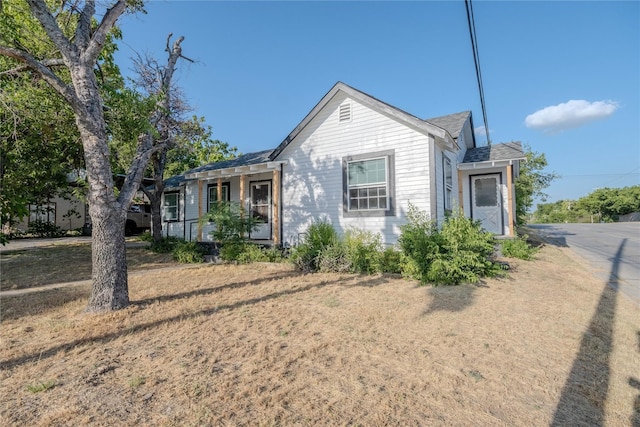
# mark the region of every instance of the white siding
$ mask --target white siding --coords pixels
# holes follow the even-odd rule
[[[426,211],[430,212],[429,173],[429,137],[351,99],[352,117],[350,122],[339,122],[339,107],[346,98],[345,93],[339,92],[303,130],[277,158],[288,161],[283,174],[283,242],[294,244],[313,220],[323,218],[329,220],[341,233],[350,227],[357,227],[381,234],[385,243],[394,244],[400,232],[399,225],[404,224],[409,202]],[[382,217],[343,217],[343,204],[342,161],[344,157],[378,152],[394,149],[395,167],[395,215]]]

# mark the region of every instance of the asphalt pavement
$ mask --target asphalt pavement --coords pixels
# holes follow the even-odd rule
[[[549,243],[570,248],[573,252],[585,259],[593,269],[595,275],[621,292],[640,306],[640,222],[627,222],[624,223],[568,224],[560,224],[528,225],[529,228],[533,229]]]

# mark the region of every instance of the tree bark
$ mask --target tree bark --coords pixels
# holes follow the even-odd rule
[[[129,306],[128,285],[124,228],[127,208],[131,200],[120,201],[115,197],[113,180],[107,143],[107,137],[101,99],[92,66],[80,64],[70,68],[74,89],[84,107],[76,112],[76,122],[82,137],[89,186],[88,195],[89,211],[92,221],[92,289],[86,311],[93,312],[121,309]]]

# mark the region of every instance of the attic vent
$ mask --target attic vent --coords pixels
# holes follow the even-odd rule
[[[339,115],[339,122],[347,122],[351,120],[351,104],[349,103],[345,103],[340,106]]]

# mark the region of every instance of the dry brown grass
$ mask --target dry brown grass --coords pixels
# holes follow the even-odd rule
[[[62,245],[3,252],[0,258],[0,290],[21,289],[59,283],[91,279],[91,244],[67,244]],[[171,254],[156,254],[144,247],[128,247],[127,252],[127,261],[128,267],[131,271],[176,264],[173,260]]]
[[[488,280],[484,285],[429,289],[395,277],[322,274],[300,275],[283,266],[259,264],[244,266],[206,266],[181,270],[151,272],[130,278],[130,292],[135,304],[123,311],[97,315],[82,314],[89,291],[83,286],[2,299],[2,342],[0,346],[0,421],[5,425],[298,425],[305,426],[328,425],[429,425],[538,426],[551,424],[626,426],[634,422],[634,401],[640,399],[631,379],[639,379],[638,308],[591,275],[563,249],[544,247],[536,262],[516,262],[509,279]]]

